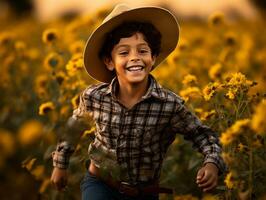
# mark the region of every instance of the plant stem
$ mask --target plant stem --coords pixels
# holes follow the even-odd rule
[[[250,152],[249,159],[249,170],[250,168],[249,175],[249,191],[250,189],[249,194],[249,199],[252,199],[253,185],[253,150],[251,145],[253,144],[250,144],[250,150],[249,154]]]

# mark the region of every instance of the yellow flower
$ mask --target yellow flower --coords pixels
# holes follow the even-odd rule
[[[227,97],[232,100],[235,99],[237,91],[230,88],[226,94],[226,98]]]
[[[256,106],[255,111],[252,117],[251,123],[251,127],[257,134],[264,135],[265,137],[266,133],[266,125],[265,120],[266,106],[266,101],[264,100],[263,100]]]
[[[36,166],[33,170],[32,168],[31,173],[36,179],[37,180],[42,180],[44,177],[45,167],[43,165],[40,165]]]
[[[52,110],[56,109],[55,108],[54,104],[52,104],[54,103],[50,101],[45,103],[44,103],[39,106],[39,115],[44,115],[51,111]]]
[[[241,132],[245,131],[248,127],[250,123],[250,119],[242,119],[235,122],[235,123],[224,132],[221,134],[220,139],[221,144],[225,146],[231,143]]]
[[[37,159],[35,158],[30,158],[28,157],[27,159],[22,162],[22,167],[27,169],[29,171],[32,169]]]
[[[222,157],[226,164],[227,163],[229,165],[230,165],[234,162],[234,158],[233,157],[230,153],[222,152],[221,157],[222,155]]]
[[[79,103],[79,95],[75,95],[71,100],[71,102],[74,110],[75,109],[78,107]]]
[[[210,70],[208,72],[209,77],[213,80],[214,80],[220,77],[221,75],[221,67],[222,69],[221,63],[216,63],[215,65],[211,66]]]
[[[215,115],[216,111],[214,110],[210,110],[212,111],[207,112],[200,108],[196,108],[195,111],[199,116],[200,120],[204,121],[208,119],[214,115]]]
[[[19,142],[23,145],[30,145],[34,143],[35,142],[40,139],[43,134],[43,126],[39,121],[35,120],[30,120],[26,122],[20,127],[20,128],[18,132],[18,138]]]
[[[235,45],[236,41],[236,37],[235,33],[231,32],[230,32],[226,34],[225,37],[225,41],[226,45],[231,46]]]
[[[41,98],[41,99],[46,97],[47,99],[48,95],[48,94],[46,90],[42,88],[39,88],[37,92],[36,92],[39,98]]]
[[[58,32],[58,30],[56,29],[48,29],[44,31],[42,35],[42,41],[47,44],[51,44],[55,42],[58,38],[59,37]]]
[[[180,42],[179,40],[178,49],[181,51],[183,51],[187,49],[188,45],[187,39],[186,41],[184,38],[181,38]]]
[[[25,42],[21,41],[16,41],[15,44],[15,49],[20,52],[20,51],[24,51],[26,49],[26,45]]]
[[[48,77],[45,75],[40,75],[36,77],[35,82],[36,87],[41,88],[43,88],[47,86],[48,81]]]
[[[174,200],[198,200],[198,198],[193,196],[189,194],[185,195],[182,195],[176,196],[175,195]]]
[[[14,41],[15,36],[14,33],[7,31],[3,32],[1,32],[0,35],[0,46],[4,46],[10,44],[13,39]]]
[[[82,69],[83,69],[83,59],[82,54],[74,54],[69,62],[67,63],[66,68],[67,71],[70,76],[72,76],[76,74],[77,72],[78,71]]]
[[[182,82],[183,84],[189,86],[197,83],[197,79],[196,76],[189,74],[185,76]]]
[[[226,145],[230,144],[233,140],[234,139],[232,134],[229,133],[231,132],[225,132],[221,134],[220,139],[221,144],[225,146]]]
[[[252,146],[256,148],[260,148],[264,146],[264,138],[262,136],[258,135],[257,134],[257,138],[256,138],[254,142],[253,140]]]
[[[233,174],[234,173],[230,172],[226,175],[224,182],[229,189],[233,189],[234,185],[233,178]]]
[[[227,85],[236,86],[243,84],[245,84],[247,80],[245,75],[240,72],[235,73],[231,74],[231,77],[230,77],[228,82]]]
[[[95,130],[96,130],[95,127],[93,127],[89,130],[85,130],[83,134],[82,133],[82,138],[86,137],[92,134],[94,134]]]
[[[63,61],[62,57],[57,53],[54,52],[50,53],[49,52],[48,57],[47,55],[44,61],[44,66],[48,69],[53,68],[53,69],[61,66],[63,62]]]
[[[218,82],[213,82],[215,83],[210,83],[204,88],[202,92],[203,92],[203,96],[206,101],[209,101],[213,95],[214,95],[216,91],[220,86]]]
[[[248,150],[248,147],[247,146],[242,144],[243,143],[239,143],[237,147],[237,149],[239,152],[243,152]]]
[[[210,88],[212,87],[206,86],[203,90],[203,96],[206,101],[209,101],[214,94],[215,91]]]
[[[16,58],[14,55],[10,55],[8,56],[4,59],[3,60],[3,67],[0,68],[8,73],[9,72],[5,70],[9,70],[7,69],[14,64],[15,64]]]
[[[203,200],[220,200],[219,196],[215,195],[207,194],[205,194],[202,199]]]
[[[189,87],[185,89],[180,91],[180,95],[183,99],[184,98],[185,101],[187,101],[191,98],[196,98],[201,96],[201,92],[199,88],[197,87]]]
[[[8,156],[12,155],[15,151],[15,138],[14,138],[12,133],[6,130],[2,129],[0,129],[0,144],[1,156],[5,157]]]
[[[246,128],[248,128],[250,123],[250,119],[242,119],[237,121],[230,127],[230,128],[234,134],[238,133],[242,131],[246,131]]]
[[[78,40],[76,41],[72,44],[70,45],[69,49],[72,54],[81,53],[82,53],[85,45],[85,42],[82,40]]]
[[[255,85],[255,82],[253,82],[247,79],[245,75],[239,72],[231,74],[227,77],[226,76],[226,81],[224,85],[224,87],[229,89],[227,96],[232,99],[241,91],[246,92],[248,92],[249,88]]]
[[[168,65],[171,66],[176,66],[176,63],[180,56],[180,52],[178,50],[174,50],[167,58],[166,60]]]
[[[47,178],[43,180],[41,185],[39,189],[39,193],[42,194],[44,193],[50,184],[51,183],[50,178]]]
[[[59,86],[60,85],[64,82],[64,80],[68,79],[67,78],[66,74],[62,71],[60,71],[54,74],[57,82],[58,82]]]
[[[26,50],[25,54],[29,59],[34,60],[35,60],[40,57],[40,51],[36,48],[29,48],[31,49],[27,49],[27,52]]]
[[[219,26],[223,24],[224,24],[224,14],[222,12],[218,12],[218,11],[210,15],[208,20],[210,25],[215,26]]]
[[[239,96],[240,92],[244,92],[247,93],[250,87],[252,87],[257,84],[253,81],[248,80],[245,75],[239,72],[235,73],[233,73],[229,75],[228,74],[226,78],[225,76],[225,81],[224,88],[228,89],[227,94],[226,92],[226,97],[228,97],[230,99],[235,99],[238,94]]]
[[[62,106],[60,109],[60,116],[65,117],[67,117],[69,115],[70,111],[70,110],[69,106],[65,105],[66,106]]]

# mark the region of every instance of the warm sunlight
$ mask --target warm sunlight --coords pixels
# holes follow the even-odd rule
[[[132,1],[130,0],[119,1],[105,0],[94,1],[88,0],[56,0],[58,1],[50,0],[35,0],[36,10],[36,14],[38,18],[45,21],[53,18],[65,12],[92,12],[96,9],[102,7],[110,6],[114,5],[118,3],[126,3],[130,5],[135,5],[139,6],[148,5],[155,5],[170,6],[178,15],[187,16],[185,17],[193,16],[206,17],[213,12],[219,10],[232,15],[235,13],[241,17],[247,18],[252,18],[256,17],[256,12],[247,0],[226,0],[222,1],[212,0],[166,0],[145,0],[147,1],[139,0]]]

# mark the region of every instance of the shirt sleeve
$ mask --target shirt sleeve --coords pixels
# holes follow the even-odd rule
[[[195,148],[204,155],[204,160],[203,164],[210,163],[214,163],[218,167],[219,171],[219,175],[223,173],[226,169],[225,164],[221,156],[221,151],[222,151],[219,139],[217,134],[207,126],[202,124],[200,120],[191,112],[184,106],[184,101],[180,100],[176,105],[174,115],[171,121],[171,125],[174,132],[182,134],[184,137],[184,139],[191,141],[193,144],[193,148]]]
[[[80,94],[79,99],[79,103],[78,107],[74,110],[72,115],[68,120],[66,124],[62,129],[62,133],[60,133],[59,140],[59,141],[54,152],[52,152],[53,166],[59,168],[63,169],[67,169],[68,167],[70,158],[74,151],[83,132],[88,128],[89,124],[89,118],[91,114],[92,103],[91,96],[92,87],[86,89]]]

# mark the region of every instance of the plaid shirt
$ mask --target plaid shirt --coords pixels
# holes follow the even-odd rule
[[[126,181],[134,184],[141,181],[150,181],[159,179],[162,163],[168,148],[175,138],[176,133],[182,134],[184,138],[193,142],[193,147],[197,148],[204,156],[204,164],[210,162],[216,164],[220,173],[224,171],[225,165],[220,155],[221,149],[218,138],[214,132],[209,127],[202,125],[198,118],[187,109],[184,105],[184,101],[176,94],[164,88],[150,75],[149,78],[149,87],[146,93],[138,103],[133,108],[129,109],[122,105],[116,97],[118,84],[117,78],[114,78],[110,84],[102,83],[90,86],[81,94],[79,107],[73,112],[73,119],[77,120],[89,113],[93,118],[96,124],[95,140],[89,145],[89,157],[93,163],[100,168],[107,168],[109,172],[115,173],[119,174],[120,180]],[[67,142],[58,145],[54,158],[54,165],[63,168],[67,167],[71,149]]]

